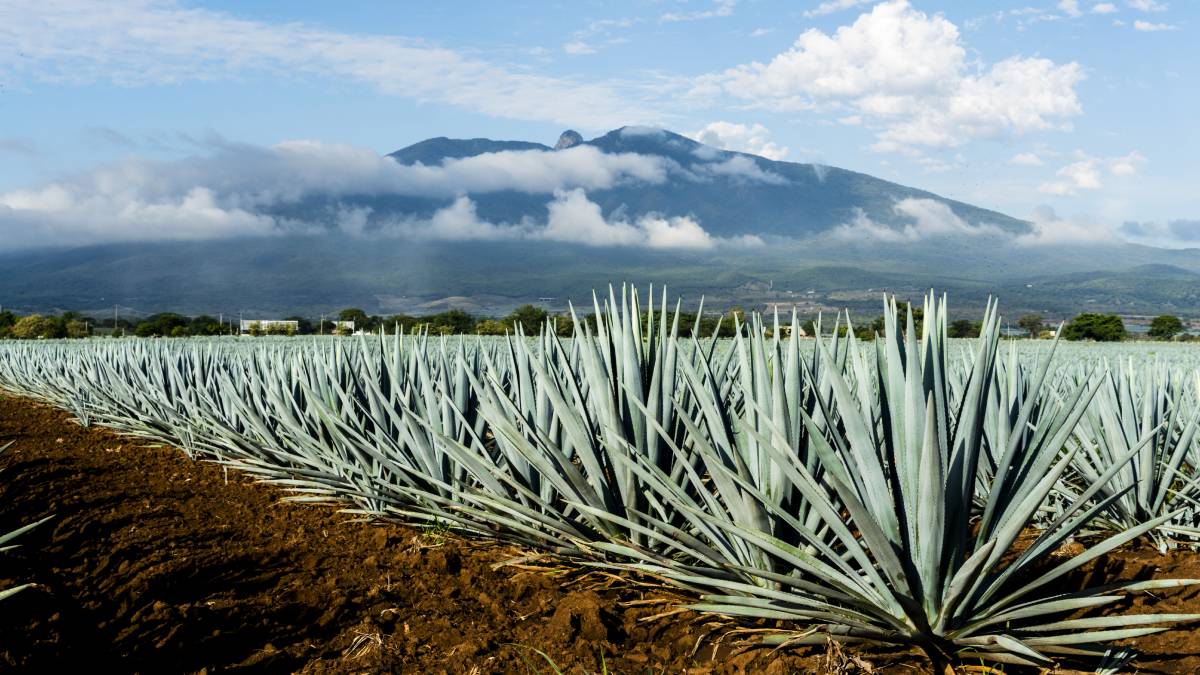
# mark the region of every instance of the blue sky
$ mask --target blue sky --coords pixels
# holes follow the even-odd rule
[[[1016,2],[661,0],[614,2],[249,2],[0,0],[0,208],[37,208],[68,198],[45,188],[89,172],[134,160],[169,162],[239,144],[265,147],[300,139],[385,153],[430,136],[509,138],[551,143],[568,126],[590,137],[627,124],[659,126],[726,147],[793,161],[812,161],[854,169],[1025,218],[1037,214],[1059,224],[1063,239],[1120,236],[1164,246],[1200,243],[1200,141],[1195,122],[1200,100],[1197,2],[1145,0]]]

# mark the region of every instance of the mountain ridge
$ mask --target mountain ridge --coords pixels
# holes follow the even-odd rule
[[[801,237],[824,233],[863,217],[886,227],[900,228],[913,220],[895,208],[905,199],[928,200],[943,204],[970,226],[992,226],[1013,235],[1031,232],[1029,221],[863,173],[829,165],[771,160],[758,155],[713,147],[664,129],[624,126],[588,140],[570,143],[564,149],[586,146],[611,154],[630,154],[667,158],[694,178],[678,179],[659,185],[627,185],[588,191],[589,198],[600,206],[603,213],[656,213],[669,216],[691,215],[708,231],[721,236],[758,235]],[[555,152],[555,148],[528,141],[437,138],[417,142],[386,155],[403,164],[436,165],[495,152],[528,151]],[[470,196],[478,203],[479,216],[501,222],[544,219],[545,200],[527,194],[504,192]],[[422,216],[434,212],[436,202],[417,207]]]

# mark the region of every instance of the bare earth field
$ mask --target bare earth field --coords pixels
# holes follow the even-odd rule
[[[14,442],[0,457],[0,532],[54,513],[54,519],[20,539],[21,547],[0,556],[0,589],[31,581],[39,585],[0,604],[0,671],[57,672],[86,669],[100,672],[555,673],[542,651],[564,673],[663,673],[922,672],[924,659],[904,652],[854,651],[842,655],[823,647],[783,652],[738,646],[748,635],[731,622],[672,609],[678,598],[660,586],[602,570],[565,565],[510,547],[464,540],[451,534],[355,520],[331,507],[285,503],[282,493],[211,464],[192,462],[176,449],[147,447],[104,430],[80,428],[61,411],[22,399],[0,396],[0,446]],[[1200,673],[1200,628],[1186,627],[1139,640],[1138,673]],[[1148,549],[1124,549],[1088,567],[1117,577],[1200,577],[1200,555],[1188,551],[1163,557]],[[1200,590],[1188,589],[1154,597],[1143,595],[1131,603],[1158,612],[1200,612]],[[1071,580],[1083,587],[1087,575]]]

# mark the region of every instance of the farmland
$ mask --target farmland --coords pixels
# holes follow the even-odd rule
[[[404,565],[445,570],[447,550],[474,562],[473,546],[503,563],[502,546],[567,579],[602,566],[663,605],[623,623],[632,626],[683,603],[689,621],[713,621],[731,645],[764,647],[753,658],[810,658],[836,642],[885,662],[899,658],[944,670],[956,664],[1124,666],[1138,647],[1159,656],[1161,669],[1179,668],[1158,631],[1195,622],[1193,541],[1200,540],[1200,349],[1184,344],[1095,345],[1000,339],[1000,309],[990,304],[978,339],[948,340],[945,301],[927,297],[920,320],[887,304],[882,339],[863,344],[827,319],[817,340],[782,339],[781,322],[799,336],[799,317],[750,316],[733,339],[702,339],[678,334],[666,296],[648,299],[626,290],[600,297],[571,338],[540,334],[490,338],[389,334],[360,338],[35,341],[0,343],[0,389],[59,408],[81,428],[103,427],[127,457],[145,451],[147,466],[204,460],[208,486],[252,477],[300,504],[333,504],[352,517],[386,523],[381,545],[340,535],[338,557],[351,569],[357,552],[377,563],[422,531],[451,543],[405,550]],[[639,663],[676,668],[687,661],[606,636],[596,642],[622,646],[627,670]],[[511,628],[506,640],[549,651],[550,637]],[[20,493],[22,474],[6,471],[6,495]],[[263,492],[226,497],[267,508]],[[397,633],[395,622],[385,630],[363,630],[383,644]],[[507,582],[490,576],[467,586],[504,589]],[[596,665],[557,653],[556,660],[598,671]],[[183,454],[139,448],[146,443],[179,448]],[[399,631],[422,630],[413,614]],[[629,595],[600,600],[632,603]]]

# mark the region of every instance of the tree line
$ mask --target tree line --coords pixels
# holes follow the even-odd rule
[[[536,333],[547,320],[552,320],[559,336],[570,336],[575,329],[570,314],[553,315],[542,308],[526,303],[501,318],[476,316],[458,308],[427,315],[396,314],[387,316],[371,315],[360,308],[348,308],[337,313],[336,320],[291,316],[282,320],[295,323],[287,328],[271,326],[251,330],[255,334],[303,335],[347,333],[351,321],[355,330],[370,332],[402,330],[406,332],[425,331],[435,335],[501,335],[514,332],[518,324],[527,333]],[[135,321],[125,318],[93,319],[75,312],[51,315],[33,314],[19,317],[9,310],[0,313],[0,338],[28,339],[47,338],[81,338],[99,334],[118,336],[161,337],[214,336],[236,333],[240,327],[209,315],[187,316],[169,312],[157,313]],[[1119,341],[1130,338],[1122,319],[1115,314],[1081,313],[1064,326],[1061,337],[1068,340]],[[734,335],[735,325],[745,322],[745,310],[735,307],[721,316],[711,312],[699,317],[694,313],[682,312],[678,316],[680,334],[705,337]],[[1161,340],[1192,340],[1180,318],[1172,315],[1160,315],[1151,322],[1147,336]],[[1017,325],[1031,338],[1050,337],[1050,328],[1039,314],[1026,314],[1018,319]],[[981,323],[959,318],[947,324],[947,335],[953,338],[978,337]],[[871,340],[886,331],[883,316],[852,326],[857,338]],[[922,327],[922,309],[913,306],[914,324],[918,333]],[[815,321],[807,320],[800,325],[807,336],[816,331]],[[658,309],[644,313],[644,320],[662,321]],[[578,319],[596,327],[594,314],[580,314]],[[826,332],[833,330],[833,323],[822,326]],[[838,330],[843,334],[849,329],[842,323]],[[907,306],[900,302],[902,317]]]

